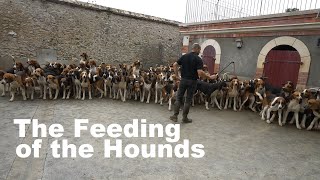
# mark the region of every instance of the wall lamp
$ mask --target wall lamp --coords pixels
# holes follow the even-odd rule
[[[243,43],[242,39],[237,39],[235,40],[236,44],[236,45],[238,49],[242,48],[243,44]]]

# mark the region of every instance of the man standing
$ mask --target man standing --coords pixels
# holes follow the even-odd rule
[[[188,119],[187,115],[188,115],[191,104],[192,98],[197,86],[197,80],[200,76],[206,79],[214,79],[218,76],[214,75],[210,76],[203,71],[203,64],[202,59],[197,55],[199,55],[201,50],[201,46],[197,43],[195,43],[192,47],[192,52],[189,53],[182,56],[181,56],[179,60],[173,64],[173,67],[176,77],[180,77],[178,75],[178,65],[182,66],[181,67],[181,80],[178,91],[174,109],[174,115],[169,118],[173,121],[177,123],[180,107],[183,103],[184,104],[183,111],[183,116],[182,121],[185,123],[190,123],[193,121],[190,119]],[[183,98],[186,91],[187,91],[187,94],[185,102],[183,102]]]

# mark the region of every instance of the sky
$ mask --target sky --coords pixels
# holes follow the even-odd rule
[[[125,10],[138,13],[144,14],[176,21],[183,22],[185,21],[186,4],[187,0],[80,0],[83,1],[88,2],[93,2],[97,4],[109,7]]]
[[[288,8],[297,8],[301,10],[320,8],[320,0],[190,0],[189,6],[186,6],[187,0],[78,0],[81,1],[88,2],[110,7],[129,11],[153,16],[181,22],[195,22],[212,20],[217,19],[215,20],[261,15],[266,14],[283,13]],[[185,17],[186,11],[187,9],[187,17]]]

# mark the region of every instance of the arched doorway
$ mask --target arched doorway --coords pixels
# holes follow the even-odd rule
[[[258,56],[257,63],[257,67],[255,77],[258,78],[262,76],[263,76],[265,62],[266,60],[267,54],[274,48],[281,45],[287,45],[292,47],[298,51],[300,58],[301,64],[299,70],[297,83],[296,88],[300,90],[302,90],[306,87],[308,78],[311,60],[310,52],[309,51],[306,45],[300,40],[296,38],[288,36],[281,36],[283,37],[278,37],[269,41],[261,50]],[[284,72],[287,69],[283,69]]]
[[[202,59],[203,59],[204,64],[208,66],[208,70],[210,74],[213,74],[214,73],[215,63],[216,50],[215,49],[212,45],[208,45],[208,47],[207,45],[203,51]]]
[[[212,66],[210,66],[214,68],[214,73],[218,73],[219,71],[220,62],[221,56],[221,48],[219,44],[216,40],[212,39],[208,39],[206,40],[202,43],[201,44],[201,48],[200,57],[202,57],[203,59],[204,51],[205,50],[207,46],[212,46],[214,49],[215,55],[212,57],[215,57],[215,61],[213,63],[215,64]],[[212,70],[210,73],[212,74]]]
[[[273,86],[276,87],[282,87],[284,83],[291,80],[296,87],[298,79],[299,73],[299,71],[301,63],[301,59],[299,53],[296,49],[291,46],[287,45],[281,45],[275,47],[268,52],[264,65],[263,75],[267,78],[267,82]]]

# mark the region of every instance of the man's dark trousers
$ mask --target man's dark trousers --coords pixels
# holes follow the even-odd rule
[[[179,114],[180,107],[183,103],[184,104],[183,113],[183,120],[187,120],[187,115],[188,115],[192,100],[194,92],[195,92],[197,85],[197,80],[181,79],[181,83],[180,81],[177,97],[177,99],[175,103],[174,112],[174,116],[178,116]],[[187,94],[185,102],[184,101],[184,95],[187,90]]]

